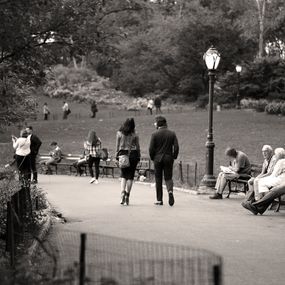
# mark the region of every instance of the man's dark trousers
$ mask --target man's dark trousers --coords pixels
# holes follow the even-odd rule
[[[156,189],[157,201],[163,201],[163,188],[162,186],[163,176],[164,174],[165,184],[166,182],[167,191],[173,191],[173,182],[172,178],[173,174],[173,166],[174,160],[172,156],[168,155],[164,155],[160,160],[161,161],[154,161],[155,178],[156,184]]]
[[[35,154],[31,154],[30,158],[31,164],[31,168],[33,175],[33,181],[37,182],[38,181],[37,176],[38,176],[37,174],[36,161],[37,155]]]

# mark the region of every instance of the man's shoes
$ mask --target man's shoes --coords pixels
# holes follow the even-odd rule
[[[163,204],[163,202],[162,201],[158,201],[153,204],[156,205],[162,206]]]
[[[208,198],[213,199],[223,199],[223,198],[222,194],[218,193],[216,193]]]
[[[169,205],[172,206],[173,206],[175,201],[174,200],[173,192],[169,192]]]
[[[90,184],[94,183],[96,179],[94,177],[90,180]]]
[[[253,205],[248,201],[245,201],[240,204],[246,209],[253,213],[255,215],[257,215],[259,213],[256,207]]]

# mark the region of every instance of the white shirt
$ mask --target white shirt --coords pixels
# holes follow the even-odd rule
[[[151,98],[148,102],[147,107],[148,108],[152,109],[154,106],[154,102]]]
[[[64,111],[68,111],[69,107],[67,102],[63,105],[62,110]]]
[[[30,152],[31,139],[31,135],[30,135],[26,138],[21,137],[15,140],[13,140],[13,147],[15,150],[16,155],[23,156],[27,156],[31,151]]]

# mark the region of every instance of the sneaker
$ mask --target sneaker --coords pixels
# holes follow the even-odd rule
[[[222,194],[218,193],[216,193],[208,198],[213,199],[223,199],[223,198]]]
[[[97,179],[95,180],[95,184],[98,184],[99,183]]]
[[[163,204],[163,202],[162,201],[158,201],[153,204],[156,205],[162,206]]]
[[[169,205],[172,206],[173,206],[175,201],[174,202],[174,197],[173,192],[169,192]]]
[[[90,180],[90,184],[94,183],[96,179],[94,177]]]

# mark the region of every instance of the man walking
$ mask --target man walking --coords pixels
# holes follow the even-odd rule
[[[68,103],[65,101],[64,100],[62,108],[63,112],[63,120],[67,119],[67,118],[70,113],[70,111]]]
[[[169,205],[172,206],[174,205],[173,187],[173,182],[172,178],[173,174],[173,165],[174,161],[177,157],[179,152],[179,147],[177,138],[175,132],[171,131],[167,128],[167,124],[166,119],[162,116],[157,116],[155,124],[157,131],[153,133],[151,139],[149,148],[149,152],[151,160],[153,160],[155,172],[156,190],[157,202],[156,200],[155,205],[163,205],[163,195],[162,180],[164,174],[164,178],[169,197]]]
[[[38,182],[37,177],[36,160],[39,149],[42,143],[40,139],[34,134],[33,135],[33,130],[32,126],[30,126],[26,128],[26,132],[27,130],[28,134],[31,134],[31,143],[30,148],[31,152],[30,154],[31,168],[33,175],[33,177],[32,182],[36,184]]]

